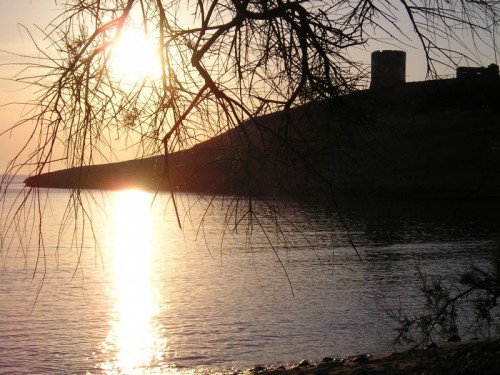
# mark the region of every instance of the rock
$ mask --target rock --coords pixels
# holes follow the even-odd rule
[[[459,342],[461,341],[461,337],[459,335],[455,334],[451,336],[445,341],[450,342]]]
[[[324,363],[328,363],[333,361],[333,358],[329,357],[324,357],[322,361]]]
[[[438,348],[438,345],[437,344],[433,342],[434,343],[431,343],[425,346],[424,349],[425,350],[429,350]]]
[[[368,360],[368,356],[363,354],[364,355],[360,355],[353,358],[352,361],[354,363],[366,363]]]
[[[306,367],[310,365],[310,364],[307,360],[303,360],[297,365],[300,367]]]
[[[254,368],[249,371],[253,373],[256,372],[260,372],[266,370],[266,367],[260,366],[255,366]]]

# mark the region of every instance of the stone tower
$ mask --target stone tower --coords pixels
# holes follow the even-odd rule
[[[405,83],[406,67],[406,54],[404,51],[390,50],[374,51],[371,56],[371,80],[370,89],[377,89],[389,87],[396,85]]]

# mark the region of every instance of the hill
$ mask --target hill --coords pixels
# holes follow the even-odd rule
[[[168,161],[169,179],[164,179],[165,158],[161,156],[110,164],[68,169],[30,177],[25,182],[27,186],[43,187],[94,189],[115,189],[134,187],[156,190],[174,190],[216,194],[248,194],[320,200],[333,194],[368,194],[495,198],[500,196],[500,85],[500,79],[476,79],[470,80],[451,79],[445,80],[409,83],[386,89],[359,91],[329,102],[311,103],[295,108],[288,113],[273,113],[247,122],[238,128],[186,150],[170,155]]]

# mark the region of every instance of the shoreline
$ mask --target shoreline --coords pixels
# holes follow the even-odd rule
[[[419,374],[496,374],[500,368],[500,337],[486,339],[474,339],[456,342],[446,342],[424,349],[411,350],[400,352],[389,352],[366,355],[361,355],[337,358],[324,358],[320,363],[310,363],[304,360],[297,364],[287,367],[257,367],[241,372],[245,374],[278,375],[335,375],[394,374],[400,375]]]

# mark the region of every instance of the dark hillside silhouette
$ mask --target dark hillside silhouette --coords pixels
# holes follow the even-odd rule
[[[239,140],[240,129],[236,129],[184,151],[171,154],[169,160],[170,182],[175,190],[217,194],[244,194],[320,198],[329,193],[350,194],[358,193],[381,194],[419,194],[490,197],[500,195],[500,85],[499,79],[468,81],[453,79],[447,80],[411,83],[383,90],[367,90],[354,93],[331,102],[311,103],[291,110],[289,114],[277,113],[259,118],[259,128],[248,122],[242,125],[251,142],[246,139]],[[164,169],[164,157],[155,157],[112,164],[77,168],[43,174],[26,180],[26,185],[47,187],[117,189],[127,187],[166,190],[170,187],[161,177]],[[286,115],[293,122],[285,129],[279,125]],[[278,137],[273,133],[287,131],[287,137]]]

